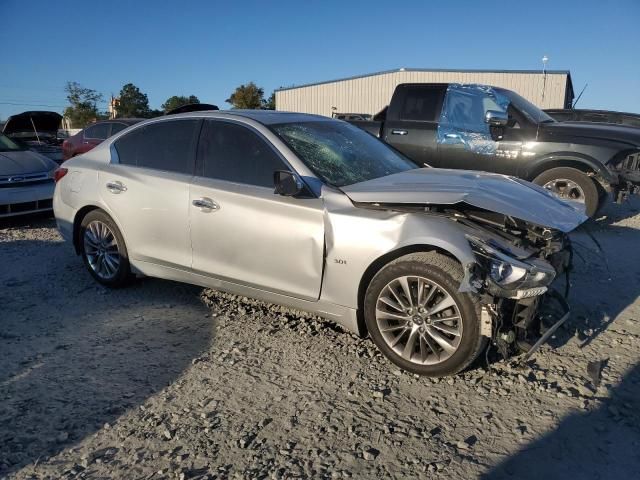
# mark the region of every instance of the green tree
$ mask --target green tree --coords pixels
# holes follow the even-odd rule
[[[275,91],[265,100],[263,100],[263,108],[269,110],[275,110],[276,108],[276,100]]]
[[[130,83],[128,83],[122,87],[119,96],[119,101],[117,111],[117,116],[121,118],[129,118],[140,117],[144,118],[149,117],[151,112],[150,109],[147,95],[141,92],[138,87]]]
[[[225,102],[231,104],[234,108],[243,109],[259,109],[263,106],[264,98],[264,90],[256,85],[254,82],[250,82],[246,85],[241,85],[235,89],[235,90]]]
[[[191,104],[197,104],[201,103],[197,96],[193,95],[187,96],[173,96],[169,98],[163,103],[161,107],[165,113],[170,111],[181,106]]]
[[[98,110],[97,104],[102,100],[103,96],[95,90],[83,87],[77,82],[67,82],[65,89],[70,106],[65,109],[64,114],[70,121],[72,128],[83,128],[91,122],[101,118],[101,115]]]

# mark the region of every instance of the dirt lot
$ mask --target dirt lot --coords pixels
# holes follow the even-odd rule
[[[378,354],[372,344],[317,318],[303,318],[275,307],[175,283],[146,279],[125,290],[109,291],[96,285],[67,245],[60,240],[52,220],[40,217],[0,225],[0,478],[137,478],[158,479],[215,478],[435,478],[630,478],[640,473],[640,299],[640,201],[622,207],[614,206],[591,229],[605,252],[611,275],[592,241],[583,232],[575,235],[578,253],[571,300],[574,310],[570,323],[525,368],[495,361],[489,369],[480,366],[455,378],[432,380],[402,373]],[[601,360],[601,377],[596,372],[588,373],[587,365]]]

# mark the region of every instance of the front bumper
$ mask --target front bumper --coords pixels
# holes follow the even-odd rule
[[[0,218],[8,217],[32,213],[43,212],[52,210],[52,201],[55,185],[53,180],[33,185],[26,184],[19,186],[8,188],[4,187],[0,189]]]

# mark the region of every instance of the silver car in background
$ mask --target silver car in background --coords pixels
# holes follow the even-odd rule
[[[53,200],[59,230],[81,256],[89,272],[101,285],[123,287],[133,275],[158,277],[210,287],[309,311],[333,320],[359,335],[370,335],[385,356],[401,368],[421,375],[451,375],[467,367],[491,341],[505,352],[532,345],[546,327],[542,324],[552,280],[571,262],[567,234],[587,218],[535,185],[501,175],[416,167],[402,155],[365,132],[344,122],[311,115],[263,111],[191,112],[147,121],[129,128],[89,152],[63,163]]]
[[[54,189],[54,173],[59,166],[54,161],[17,143],[5,135],[0,134],[0,218],[33,213],[50,211],[52,207],[52,200]]]

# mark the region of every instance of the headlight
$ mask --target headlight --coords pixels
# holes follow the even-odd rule
[[[541,259],[529,259],[525,262],[511,257],[497,247],[491,245],[486,241],[472,235],[466,235],[481,265],[486,269],[488,278],[492,283],[501,289],[508,290],[524,290],[548,286],[555,279],[556,272],[552,265]]]
[[[490,267],[490,276],[493,281],[502,286],[516,283],[523,279],[527,274],[527,269],[496,259],[489,259]]]

